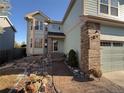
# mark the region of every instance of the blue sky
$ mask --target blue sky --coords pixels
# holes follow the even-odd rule
[[[26,25],[26,21],[24,20],[24,16],[28,13],[38,10],[41,10],[43,12],[52,19],[55,20],[62,20],[63,17],[68,6],[70,0],[9,0],[11,1],[11,5],[12,7],[10,13],[11,11],[11,15],[9,17],[13,24],[17,30],[15,38],[15,42],[16,41],[20,43],[24,41],[26,41],[26,32],[27,30]]]

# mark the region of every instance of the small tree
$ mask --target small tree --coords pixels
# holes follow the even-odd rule
[[[68,62],[69,65],[73,67],[78,67],[78,61],[76,52],[72,49],[71,49],[69,53]]]

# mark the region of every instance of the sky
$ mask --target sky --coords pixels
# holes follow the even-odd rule
[[[10,19],[17,31],[15,35],[15,41],[19,43],[26,42],[26,38],[27,32],[26,22],[24,18],[27,13],[33,12],[39,10],[41,11],[49,17],[54,20],[56,20],[61,21],[63,18],[68,6],[70,0],[10,0],[11,4],[12,7],[10,11],[11,13],[11,15],[9,17]]]

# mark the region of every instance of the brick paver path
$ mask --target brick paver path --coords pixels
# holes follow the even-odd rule
[[[115,84],[108,80],[103,77],[100,81],[97,80],[85,82],[80,82],[73,80],[72,81],[73,77],[66,65],[62,62],[57,62],[53,64],[54,77],[54,81],[56,88],[60,90],[63,93],[124,93],[124,88],[121,87]]]

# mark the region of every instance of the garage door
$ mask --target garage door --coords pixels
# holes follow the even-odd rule
[[[103,72],[108,72],[115,71],[124,70],[124,42],[114,42],[106,41],[102,41],[101,44],[101,67]]]

